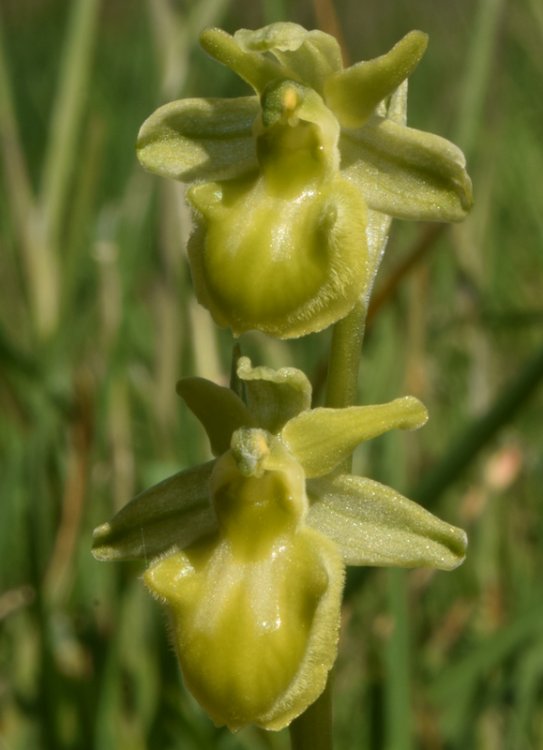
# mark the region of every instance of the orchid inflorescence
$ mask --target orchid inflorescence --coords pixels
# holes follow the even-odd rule
[[[187,686],[216,723],[235,730],[248,724],[281,730],[321,695],[336,655],[345,565],[422,566],[451,570],[464,560],[466,535],[383,484],[350,473],[345,466],[357,445],[392,429],[416,429],[426,423],[426,408],[410,395],[382,405],[311,408],[311,385],[300,369],[256,367],[245,357],[238,357],[230,389],[196,377],[180,380],[177,391],[205,427],[215,459],[182,471],[138,495],[111,520],[95,529],[93,554],[100,560],[140,559],[150,563],[143,577],[146,586],[171,612],[176,650]],[[193,184],[186,195],[195,215],[188,253],[197,297],[219,324],[230,326],[236,335],[254,329],[285,339],[322,330],[346,316],[361,299],[366,305],[386,242],[391,218],[446,221],[462,220],[471,204],[471,186],[461,151],[443,138],[406,127],[406,81],[426,50],[426,34],[411,31],[384,56],[344,68],[335,38],[291,23],[276,23],[256,31],[241,30],[232,36],[216,28],[204,31],[200,41],[209,54],[232,69],[254,89],[254,95],[231,99],[186,99],[161,106],[142,126],[136,147],[143,166],[158,174]]]

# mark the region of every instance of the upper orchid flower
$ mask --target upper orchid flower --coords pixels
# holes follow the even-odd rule
[[[206,429],[216,460],[181,472],[141,494],[94,533],[94,554],[99,560],[152,559],[143,579],[151,592],[167,604],[173,617],[175,643],[185,682],[216,723],[236,729],[250,723],[279,730],[304,711],[322,693],[336,653],[345,565],[427,566],[451,570],[464,559],[466,541],[464,532],[442,521],[388,487],[368,479],[338,473],[338,469],[359,443],[394,428],[415,429],[426,422],[426,409],[415,397],[404,397],[383,405],[310,409],[311,387],[301,370],[252,368],[248,359],[241,358],[236,372],[245,401],[233,391],[199,378],[189,378],[179,383],[178,391]]]
[[[346,315],[361,297],[367,299],[385,246],[391,217],[429,221],[458,221],[465,216],[471,205],[471,186],[462,152],[443,138],[406,127],[407,80],[426,50],[427,36],[412,30],[385,55],[343,69],[338,41],[321,31],[308,31],[295,23],[275,23],[256,31],[240,30],[232,36],[219,29],[204,30],[200,41],[209,54],[232,69],[254,89],[256,95],[230,99],[185,99],[162,106],[141,126],[137,146],[140,162],[151,172],[194,184],[187,197],[195,212],[195,228],[188,246],[196,294],[219,324],[231,326],[235,334],[255,328],[285,339],[323,329]]]

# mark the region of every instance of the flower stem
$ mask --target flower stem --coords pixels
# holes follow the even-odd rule
[[[292,750],[332,750],[333,746],[332,733],[332,721],[331,688],[329,679],[323,693],[304,713],[292,722],[289,728]]]
[[[367,310],[366,304],[359,302],[347,316],[334,325],[329,359],[327,388],[325,402],[326,407],[340,408],[352,405],[356,402],[359,364]],[[332,750],[333,745],[332,734],[332,720],[331,681],[329,677],[325,690],[319,698],[300,716],[290,726],[291,750]],[[349,460],[343,470],[349,471],[351,461]]]
[[[357,395],[358,375],[362,342],[364,334],[367,308],[363,302],[359,302],[347,316],[335,324],[333,329],[329,363],[328,368],[328,377],[325,406],[335,408],[342,408],[355,404]]]

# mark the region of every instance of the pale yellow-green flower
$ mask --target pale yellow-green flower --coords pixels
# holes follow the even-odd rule
[[[249,724],[280,730],[312,704],[323,690],[336,653],[345,565],[426,566],[447,570],[456,567],[464,559],[466,540],[464,532],[442,521],[388,487],[368,479],[337,472],[358,444],[394,428],[415,429],[426,422],[426,409],[417,399],[407,396],[383,405],[310,409],[311,387],[301,370],[254,368],[245,357],[238,362],[237,377],[245,396],[244,401],[233,391],[196,377],[180,381],[178,391],[206,429],[216,460],[181,472],[139,495],[112,519],[95,530],[93,554],[100,560],[152,559],[143,579],[151,592],[167,605],[172,615],[174,639],[185,683],[216,723],[236,729]]]
[[[161,106],[142,126],[136,146],[142,166],[158,174],[193,184],[187,197],[194,210],[195,226],[188,248],[196,294],[220,325],[229,325],[236,334],[254,328],[284,339],[323,329],[346,315],[360,298],[367,299],[385,246],[391,217],[430,221],[461,221],[471,206],[471,186],[462,152],[444,138],[406,127],[407,80],[425,51],[428,37],[420,31],[412,31],[383,56],[344,69],[337,40],[321,31],[307,31],[295,23],[276,23],[255,31],[241,30],[231,36],[218,28],[204,31],[200,41],[209,54],[232,69],[253,88],[255,95],[231,99],[185,99]]]

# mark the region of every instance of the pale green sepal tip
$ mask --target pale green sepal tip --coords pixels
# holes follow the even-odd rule
[[[177,392],[202,424],[209,438],[212,451],[216,457],[229,450],[232,433],[240,427],[247,427],[256,426],[255,419],[240,398],[229,388],[221,386],[203,378],[195,377],[189,377],[178,382],[176,388]]]
[[[307,518],[307,523],[336,542],[342,551],[346,565],[417,567],[429,567],[444,570],[452,570],[462,563],[466,555],[467,539],[464,531],[441,520],[420,506],[399,494],[391,488],[366,478],[345,475],[331,479],[311,480],[308,484],[308,493],[311,505]]]
[[[413,71],[425,52],[429,37],[421,31],[411,31],[386,54],[368,61],[361,62],[329,76],[325,83],[324,90],[326,102],[334,112],[343,126],[349,128],[360,127],[368,119],[380,102],[390,95]]]
[[[287,422],[299,413],[309,409],[311,404],[311,383],[300,369],[285,367],[278,370],[262,366],[252,368],[250,360],[246,357],[241,357],[238,363],[237,372],[238,376],[244,383],[247,402],[250,411],[254,416],[258,425],[272,433],[277,433],[283,426]]]
[[[172,102],[159,107],[143,124],[139,132],[136,145],[138,159],[145,169],[161,176],[182,181],[231,179],[245,174],[257,168],[256,148],[252,132],[253,123],[259,111],[258,97],[252,96],[232,99],[186,99]]]
[[[135,560],[149,560],[173,548],[180,549],[207,535],[216,528],[216,517],[210,501],[208,485],[214,461],[179,472],[141,493],[120,510],[110,521],[94,529],[92,554],[97,560],[106,561]]]
[[[293,454],[301,463],[308,478],[322,476],[332,471],[343,461],[349,457],[357,445],[392,429],[416,429],[426,423],[428,415],[425,406],[415,397],[407,396],[385,404],[366,406],[355,406],[341,409],[317,408],[299,415],[288,422],[281,432],[281,437]]]
[[[430,221],[459,221],[465,218],[473,203],[472,186],[465,167],[465,159],[462,151],[449,141],[439,136],[400,125],[387,118],[375,117],[361,128],[342,132],[340,140],[343,174],[358,186],[370,208],[397,218]]]

